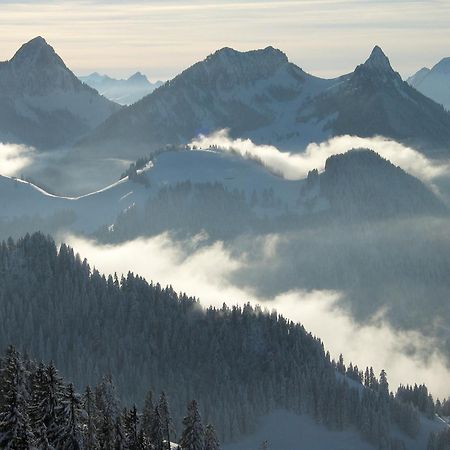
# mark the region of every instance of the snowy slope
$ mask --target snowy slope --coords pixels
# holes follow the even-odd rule
[[[7,177],[0,177],[0,218],[41,215],[48,216],[59,211],[73,211],[77,217],[72,230],[91,232],[103,225],[112,225],[119,213],[135,205],[142,205],[149,197],[154,196],[164,187],[188,181],[193,184],[220,183],[230,192],[236,190],[244,193],[248,202],[255,193],[259,199],[264,192],[273,192],[273,205],[253,204],[253,212],[262,217],[273,217],[282,215],[287,211],[299,215],[329,212],[333,217],[362,218],[377,219],[405,215],[435,214],[440,215],[447,214],[447,209],[438,198],[420,181],[371,151],[353,151],[327,159],[325,170],[321,175],[311,173],[306,180],[287,180],[273,173],[256,161],[226,151],[206,149],[202,150],[177,150],[167,151],[155,156],[142,173],[145,183],[125,178],[101,190],[78,197],[62,197],[49,194],[30,183]]]
[[[164,83],[161,80],[154,83],[150,83],[146,76],[138,72],[134,74],[127,79],[118,79],[112,78],[106,75],[101,75],[95,72],[87,76],[79,76],[80,80],[89,86],[97,90],[100,94],[117,103],[123,105],[131,105],[152,92]]]
[[[410,85],[422,93],[436,102],[443,105],[446,110],[450,110],[450,57],[442,59],[442,60],[430,69],[424,68],[419,71],[407,80]]]
[[[142,186],[137,186],[125,179],[103,190],[81,197],[76,198],[55,196],[47,193],[30,183],[23,181],[1,176],[0,181],[0,207],[1,211],[0,218],[19,218],[23,216],[33,217],[34,216],[47,217],[61,211],[73,211],[76,215],[76,220],[72,227],[74,231],[92,232],[101,225],[111,223],[121,211],[131,206],[136,201],[142,201],[147,197]]]
[[[356,431],[347,431],[343,432],[331,431],[324,426],[316,423],[310,416],[304,415],[300,416],[283,410],[278,410],[263,418],[256,432],[245,438],[242,441],[224,446],[222,450],[258,450],[263,448],[261,445],[267,440],[267,450],[323,450],[327,449],[340,450],[374,450],[375,448],[363,440]]]
[[[144,203],[149,196],[157,193],[161,187],[189,180],[193,183],[219,182],[231,190],[235,188],[243,190],[249,198],[254,190],[273,189],[275,196],[283,199],[290,208],[297,208],[296,204],[303,181],[287,181],[269,172],[256,162],[223,152],[185,150],[161,153],[156,159],[153,166],[146,169],[145,174],[150,184],[149,188],[125,178],[104,189],[79,197],[64,197],[51,195],[31,183],[7,177],[0,177],[0,218],[10,218],[35,215],[48,216],[59,211],[73,211],[76,215],[76,221],[73,226],[73,230],[78,231],[92,232],[102,225],[111,224],[120,212],[136,204]]]
[[[306,415],[298,415],[282,410],[278,410],[262,418],[258,428],[255,432],[236,443],[225,445],[222,450],[258,450],[262,448],[261,444],[267,441],[267,450],[373,450],[377,448],[362,439],[356,431],[333,431],[317,423],[310,417]],[[433,431],[442,430],[445,425],[437,419],[433,421],[422,418],[421,422],[422,426],[418,437],[414,441],[403,433],[393,431],[394,436],[402,439],[405,443],[408,450],[422,450],[426,449],[429,433]]]
[[[42,149],[53,148],[71,142],[97,126],[113,113],[119,110],[120,106],[101,96],[93,89],[79,81],[53,49],[42,37],[37,37],[22,46],[10,61],[0,62],[0,141],[22,143]]]

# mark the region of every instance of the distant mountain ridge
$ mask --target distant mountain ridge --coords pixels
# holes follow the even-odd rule
[[[365,137],[381,135],[415,146],[431,154],[443,154],[450,139],[450,116],[440,106],[410,87],[393,68],[380,47],[376,46],[367,61],[357,67],[353,73],[331,80],[320,79],[307,73],[289,61],[284,53],[272,47],[246,52],[241,52],[228,48],[221,49],[189,68],[138,103],[114,115],[79,144],[91,154],[105,149],[118,155],[126,142],[133,142],[132,148],[140,151],[161,145],[186,143],[196,136],[228,127],[233,137],[247,137],[256,142],[274,144],[281,148],[300,151],[307,143],[325,140],[333,136],[349,134]],[[132,158],[138,155],[126,153]]]
[[[430,69],[425,67],[421,69],[407,80],[410,85],[422,93],[438,103],[443,105],[446,110],[450,111],[450,57],[444,58]]]
[[[50,149],[72,142],[98,125],[121,107],[99,95],[96,91],[80,82],[54,50],[42,37],[36,37],[21,47],[10,61],[0,62],[0,141],[22,143],[42,149]]]
[[[131,105],[152,92],[164,83],[161,80],[154,83],[149,82],[148,78],[144,74],[137,72],[132,75],[127,79],[117,79],[95,72],[86,76],[79,76],[79,80],[95,89],[102,95],[113,101],[122,105]]]
[[[308,98],[332,86],[337,80],[323,80],[308,74],[290,62],[284,53],[272,47],[242,53],[229,48],[223,48],[187,69],[145,98],[114,116],[90,135],[80,146],[89,148],[90,153],[98,151],[102,147],[119,155],[125,140],[131,142],[136,152],[133,157],[143,153],[142,148],[172,144],[180,144],[188,142],[200,133],[206,134],[224,128],[229,128],[232,136],[248,136],[260,142],[276,142],[298,136],[302,129],[308,142],[311,135],[311,128],[317,129],[316,124],[303,126],[296,121],[296,113]]]

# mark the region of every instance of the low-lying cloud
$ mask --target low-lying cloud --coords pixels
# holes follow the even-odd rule
[[[3,143],[0,143],[0,175],[13,176],[19,176],[21,170],[28,166],[32,162],[34,154],[34,149],[23,145]]]
[[[308,145],[304,152],[300,153],[283,152],[274,146],[268,145],[256,145],[249,139],[233,139],[229,137],[227,130],[221,130],[208,136],[201,136],[190,143],[199,148],[205,148],[216,147],[220,150],[237,153],[246,158],[258,160],[270,170],[281,175],[287,179],[293,180],[305,178],[310,170],[317,169],[321,172],[324,168],[326,160],[332,155],[344,153],[353,148],[367,148],[371,149],[412,175],[428,183],[435,179],[448,173],[450,166],[450,162],[434,161],[429,159],[418,151],[394,141],[382,137],[366,138],[346,135],[333,138],[325,142],[317,144],[313,143]]]
[[[95,242],[74,236],[67,236],[63,239],[104,274],[135,272],[150,280],[157,281],[164,285],[171,285],[177,290],[199,298],[204,306],[210,305],[221,306],[224,301],[228,304],[258,303],[269,309],[275,309],[289,319],[302,323],[307,329],[322,339],[326,347],[335,359],[342,352],[346,359],[361,368],[370,365],[378,372],[383,368],[387,370],[393,390],[399,383],[426,383],[436,396],[448,396],[450,389],[448,382],[450,374],[445,365],[445,358],[437,349],[436,343],[416,332],[395,331],[379,317],[363,325],[359,325],[339,306],[340,292],[321,290],[306,291],[299,289],[288,291],[269,298],[257,294],[257,289],[251,286],[239,286],[232,282],[233,275],[252,264],[250,255],[227,247],[223,242],[205,243],[201,235],[189,240],[175,241],[168,233],[146,239],[139,239],[118,245],[101,245]],[[259,238],[261,251],[257,257],[273,260],[276,255],[277,235]]]

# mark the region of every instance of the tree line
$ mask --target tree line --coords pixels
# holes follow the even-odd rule
[[[67,383],[60,375],[53,363],[46,364],[36,362],[27,357],[23,357],[11,345],[0,360],[0,449],[26,450],[36,448],[46,450],[170,450],[174,448],[181,450],[219,450],[220,446],[213,426],[208,424],[204,429],[196,400],[189,402],[179,441],[178,440],[170,413],[168,399],[164,392],[155,401],[151,390],[147,393],[142,411],[138,411],[136,404],[129,408],[121,408],[116,394],[115,387],[110,377],[104,377],[94,389],[87,386],[82,394],[77,393],[72,383]],[[180,442],[174,446],[174,441]]]

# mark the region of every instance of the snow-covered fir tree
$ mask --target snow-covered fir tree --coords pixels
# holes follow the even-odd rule
[[[166,395],[161,393],[159,401],[150,417],[151,423],[144,426],[145,409],[141,412],[135,405],[121,410],[113,380],[110,376],[103,377],[95,389],[95,395],[89,386],[82,395],[76,393],[73,383],[66,383],[52,362],[47,366],[22,357],[14,347],[9,347],[4,357],[0,359],[0,448],[14,450],[163,450],[169,449],[170,443],[164,433],[176,434],[174,429]],[[203,445],[203,431],[198,410],[197,404],[194,400],[190,405],[188,420],[181,433],[192,443],[187,449],[216,450],[220,448],[212,426],[208,428],[206,449],[197,445]],[[147,395],[144,407],[149,408],[152,404],[152,395]]]
[[[216,433],[214,426],[210,424],[208,424],[205,429],[205,450],[220,450],[220,445]]]
[[[198,407],[197,402],[194,400],[189,403],[188,407],[187,414],[183,421],[184,430],[180,440],[180,445],[182,450],[204,450],[205,442],[205,437],[204,430]]]

